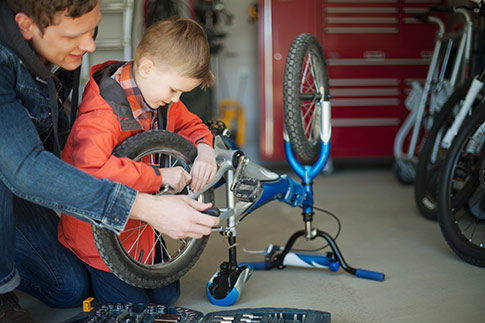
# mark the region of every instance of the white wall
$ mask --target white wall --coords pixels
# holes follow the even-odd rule
[[[214,61],[215,65],[214,71],[217,79],[215,87],[215,97],[218,103],[221,98],[227,98],[237,100],[241,106],[245,109],[246,119],[246,145],[242,147],[244,151],[251,159],[256,160],[259,158],[258,148],[259,128],[259,101],[258,97],[259,93],[258,88],[259,84],[258,77],[258,24],[249,22],[249,17],[248,8],[255,0],[224,0],[227,10],[235,16],[231,25],[221,25],[220,28],[227,34],[222,51]]]

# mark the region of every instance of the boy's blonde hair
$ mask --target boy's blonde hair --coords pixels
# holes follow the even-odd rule
[[[142,58],[146,57],[151,59],[158,65],[174,68],[181,76],[201,80],[201,89],[214,84],[215,78],[210,69],[210,49],[206,34],[200,25],[192,19],[179,17],[171,17],[171,18],[155,22],[146,30],[141,41],[135,51],[135,64],[139,64]]]

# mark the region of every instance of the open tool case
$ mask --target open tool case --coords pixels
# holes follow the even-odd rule
[[[89,312],[83,313],[63,323],[106,323],[110,322],[117,323],[159,323],[163,322],[184,323],[288,323],[323,323],[330,322],[330,313],[321,311],[313,310],[289,308],[276,308],[272,307],[264,308],[248,308],[211,312],[205,315],[202,313],[194,310],[181,307],[150,304],[138,304],[127,303],[123,304],[107,304],[98,306],[94,308]]]
[[[321,311],[313,310],[289,308],[279,308],[269,307],[267,308],[251,308],[222,311],[213,312],[206,314],[200,322],[203,323],[227,322],[240,323],[258,323],[256,322],[267,323],[325,323],[330,322],[330,313]]]

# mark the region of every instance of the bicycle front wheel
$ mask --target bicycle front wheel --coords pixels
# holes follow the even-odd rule
[[[438,198],[438,220],[443,234],[450,247],[460,258],[469,263],[478,266],[485,267],[485,104],[481,104],[470,117],[465,120],[452,145],[444,162],[441,181],[439,185]]]
[[[322,100],[329,101],[329,83],[327,67],[323,50],[318,40],[314,35],[305,33],[297,36],[291,45],[289,51],[285,64],[283,89],[284,117],[285,130],[288,136],[292,148],[296,155],[305,163],[311,163],[319,153],[322,118],[321,111],[319,104]]]
[[[436,116],[431,128],[427,134],[423,147],[420,153],[416,170],[414,192],[416,205],[422,216],[428,219],[436,221],[437,219],[438,208],[436,200],[438,181],[441,175],[444,158],[445,158],[448,150],[441,146],[441,142],[446,132],[452,124],[455,119],[456,114],[462,106],[471,83],[471,80],[458,87],[448,99]]]
[[[118,278],[127,283],[140,288],[158,288],[170,284],[184,275],[196,262],[200,256],[208,240],[208,236],[198,239],[187,238],[183,239],[173,239],[157,231],[145,222],[137,221],[126,230],[117,235],[111,231],[92,225],[92,230],[95,242],[101,257],[107,266]],[[189,172],[193,161],[196,156],[196,150],[192,144],[177,134],[161,130],[151,130],[134,135],[123,142],[114,150],[114,155],[118,157],[127,157],[136,161],[142,161],[157,167],[173,167],[180,166]],[[201,196],[200,202],[212,202],[214,194],[212,189]],[[141,239],[148,239],[149,250],[141,250]]]

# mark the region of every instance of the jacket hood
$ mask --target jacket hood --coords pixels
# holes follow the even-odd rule
[[[90,100],[97,100],[101,99],[113,107],[120,106],[129,106],[128,100],[124,91],[118,83],[110,77],[126,62],[114,61],[106,61],[106,62],[92,66],[90,70],[90,79],[85,89],[84,94],[83,101],[79,109],[84,113],[97,108],[98,104]],[[84,101],[87,101],[85,105]]]
[[[120,67],[126,63],[121,61],[109,61],[93,66],[90,71],[90,80],[85,89],[82,103],[80,107],[80,112],[85,113],[91,110],[96,110],[102,108],[113,109],[119,120],[120,124],[122,130],[142,130],[140,123],[134,117],[125,92],[121,86],[111,76]]]

